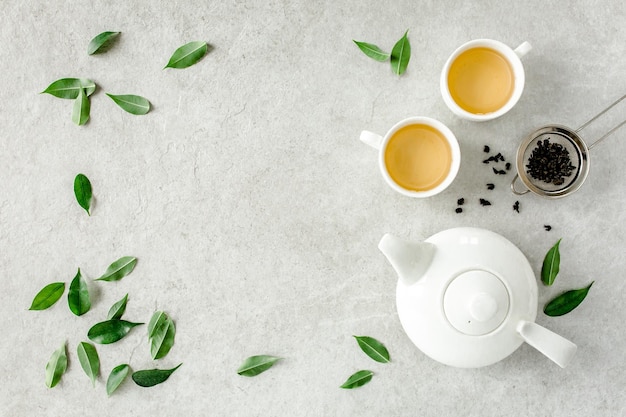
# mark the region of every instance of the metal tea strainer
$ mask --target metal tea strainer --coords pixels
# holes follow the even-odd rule
[[[620,102],[626,98],[626,94],[575,130],[561,125],[553,124],[539,128],[525,138],[518,149],[516,161],[517,173],[511,183],[512,192],[517,195],[523,195],[530,191],[540,196],[553,199],[563,197],[570,194],[579,189],[585,180],[589,171],[589,150],[609,136],[626,123],[626,119],[588,146],[587,146],[578,133]],[[516,182],[519,178],[526,188],[524,191],[516,189]]]

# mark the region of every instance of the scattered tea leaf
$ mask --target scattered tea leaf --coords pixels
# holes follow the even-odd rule
[[[175,335],[176,331],[174,323],[168,315],[160,311],[156,311],[153,315],[149,323],[148,330],[152,358],[156,360],[164,357],[167,355],[174,343]]]
[[[354,336],[357,342],[360,347],[369,357],[378,362],[384,363],[388,363],[390,360],[389,352],[383,344],[377,340],[371,337],[365,336]]]
[[[384,62],[390,58],[390,54],[382,50],[376,45],[364,42],[353,40],[353,41],[364,54],[373,59],[380,62]]]
[[[267,355],[257,355],[246,358],[237,371],[238,374],[243,376],[252,377],[257,375],[267,370],[273,366],[281,358],[273,356]]]
[[[91,380],[93,385],[95,386],[95,381],[99,373],[100,367],[100,363],[98,354],[95,346],[87,342],[82,342],[78,345],[77,352],[78,357],[82,368],[86,374]]]
[[[112,319],[98,323],[91,327],[88,332],[88,338],[96,343],[103,344],[110,344],[118,341],[123,338],[135,327],[144,323],[135,323],[117,319]]]
[[[70,285],[68,295],[68,302],[69,308],[75,315],[80,316],[84,314],[90,310],[91,304],[87,284],[81,273],[80,268],[79,268],[77,273]]]
[[[144,115],[149,112],[150,108],[150,102],[143,97],[135,95],[114,95],[107,93],[106,95],[110,97],[117,105],[127,112],[136,115]]]
[[[127,293],[123,298],[115,303],[109,310],[107,316],[107,320],[120,320],[123,315],[125,311],[127,303],[128,295]]]
[[[411,53],[411,49],[409,41],[407,37],[408,33],[408,29],[404,35],[394,46],[391,53],[390,60],[392,68],[395,74],[400,75],[404,73],[408,65],[410,58]]]
[[[115,367],[111,372],[107,380],[106,387],[107,395],[110,396],[121,384],[125,380],[128,375],[131,367],[127,364],[122,364]]]
[[[166,370],[155,369],[147,370],[143,370],[137,371],[132,374],[132,378],[135,383],[140,386],[145,387],[151,387],[157,385],[166,381],[172,373],[178,369],[182,364],[182,363],[174,368]]]
[[[80,88],[78,97],[75,100],[73,107],[72,120],[75,124],[80,126],[86,124],[89,118],[90,114],[90,104],[89,99],[82,88]]]
[[[91,40],[88,46],[88,50],[87,51],[88,55],[92,55],[99,52],[103,52],[100,49],[106,46],[122,32],[118,32],[106,31],[99,34]]]
[[[96,281],[116,281],[120,280],[131,273],[135,266],[137,262],[137,258],[128,256],[118,259],[110,265],[102,276],[96,279]]]
[[[369,382],[372,378],[374,372],[367,370],[358,371],[349,377],[340,387],[346,389],[351,389],[359,387],[364,385]]]
[[[549,250],[544,259],[542,268],[541,273],[541,279],[544,284],[548,286],[552,285],[555,279],[559,272],[560,264],[560,256],[559,247],[561,240],[560,238],[553,247]]]
[[[67,359],[65,341],[62,346],[52,354],[52,355],[46,366],[46,385],[48,388],[52,388],[57,385],[60,380],[62,376],[65,372],[67,367]]]
[[[594,282],[592,282],[588,287],[568,291],[558,296],[545,305],[544,309],[544,313],[549,316],[561,316],[570,312],[580,305],[587,295]]]
[[[59,300],[63,293],[65,289],[65,282],[56,282],[47,285],[39,291],[33,300],[31,306],[28,310],[44,310],[52,306]]]
[[[66,99],[76,99],[79,95],[80,90],[84,89],[87,96],[90,96],[95,91],[96,85],[93,81],[88,79],[68,78],[60,79],[50,84],[42,93],[47,93],[59,98]]]
[[[179,69],[186,68],[198,62],[208,51],[208,46],[206,42],[202,41],[195,41],[186,44],[178,48],[173,54],[164,69],[169,68],[174,68]]]
[[[88,178],[84,174],[80,173],[75,177],[74,184],[74,191],[76,199],[78,203],[87,213],[90,217],[90,210],[92,195],[92,189],[91,184]]]

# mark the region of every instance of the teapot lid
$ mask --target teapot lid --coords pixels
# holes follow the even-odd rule
[[[536,316],[537,304],[537,289],[536,278],[528,261],[518,248],[499,234],[483,229],[466,227],[446,230],[425,240],[436,247],[431,263],[422,278],[413,283],[399,279],[396,293],[398,314],[404,330],[416,346],[431,358],[448,365],[460,367],[477,367],[489,365],[503,359],[517,349],[523,342],[516,329],[517,324],[522,320],[534,322]]]

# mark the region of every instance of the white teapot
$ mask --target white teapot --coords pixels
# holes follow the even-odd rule
[[[505,238],[488,230],[466,227],[446,230],[436,234],[422,242],[408,242],[388,234],[384,235],[378,246],[400,277],[397,286],[397,311],[404,330],[415,345],[429,357],[447,365],[468,368],[490,365],[503,359],[512,353],[525,341],[563,368],[567,365],[576,351],[575,344],[535,323],[538,299],[536,278],[526,258],[518,248]]]

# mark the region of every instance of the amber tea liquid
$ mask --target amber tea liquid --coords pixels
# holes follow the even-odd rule
[[[384,154],[384,160],[387,171],[394,182],[405,189],[413,191],[427,191],[436,187],[444,181],[450,171],[452,160],[452,153],[451,148],[444,135],[436,129],[428,125],[422,124],[411,124],[401,128],[392,135],[387,144]]]
[[[493,49],[482,47],[477,47],[462,52],[451,65],[448,75],[448,88],[453,99],[462,109],[475,114],[485,114],[495,112],[504,106],[510,99],[513,93],[515,85],[514,72],[508,60],[501,54]]]

